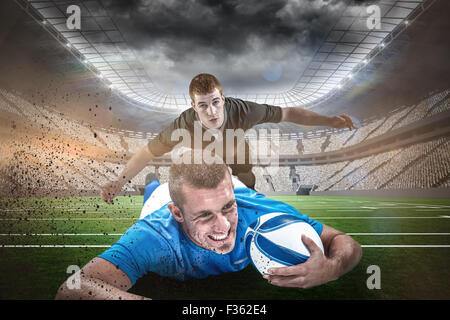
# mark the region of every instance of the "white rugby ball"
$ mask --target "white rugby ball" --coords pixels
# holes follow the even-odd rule
[[[245,243],[247,254],[255,268],[262,274],[268,273],[268,269],[275,267],[282,267],[296,265],[303,263],[309,258],[310,252],[301,239],[302,233],[315,242],[320,249],[324,252],[323,245],[319,235],[313,227],[305,221],[299,217],[288,213],[277,212],[264,215],[256,219],[247,229],[245,237]]]

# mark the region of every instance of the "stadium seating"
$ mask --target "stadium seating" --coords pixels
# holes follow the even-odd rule
[[[326,147],[321,148],[327,138],[314,135],[309,139],[307,135],[302,137],[303,150],[302,154],[309,154],[333,151],[360,143],[370,138],[376,137],[386,133],[392,130],[406,126],[414,122],[450,109],[450,88],[441,92],[435,93],[420,101],[417,105],[409,106],[401,106],[383,117],[363,121],[362,126],[356,130],[351,131],[347,129],[341,130],[326,129],[326,134],[329,138]],[[298,154],[297,149],[297,142],[295,138],[291,140],[280,140],[280,150],[282,155],[289,155]]]
[[[43,194],[52,195],[64,190],[72,195],[97,194],[101,185],[116,178],[123,169],[127,158],[147,144],[149,139],[157,133],[140,133],[108,128],[99,128],[71,119],[47,106],[38,106],[21,97],[18,93],[0,89],[0,109],[3,119],[24,124],[27,131],[17,134],[6,130],[0,131],[0,150],[2,157],[0,164],[0,197],[19,193],[24,195]],[[261,192],[295,192],[299,186],[316,185],[315,191],[396,189],[450,187],[450,137],[443,137],[435,139],[356,159],[330,163],[290,167],[253,167],[256,178],[256,189]],[[358,130],[330,129],[307,133],[283,134],[280,138],[280,156],[289,155],[299,156],[340,150],[344,147],[361,143],[370,138],[382,135],[394,129],[406,126],[414,122],[450,109],[450,90],[432,93],[414,106],[402,106],[381,117],[364,120]],[[168,166],[148,166],[123,188],[125,193],[135,193],[145,185],[145,176],[149,173],[158,171],[161,182],[168,182]],[[106,160],[105,154],[121,154],[116,159]],[[72,141],[80,141],[86,149],[73,145]]]

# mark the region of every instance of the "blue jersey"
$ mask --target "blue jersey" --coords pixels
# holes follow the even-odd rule
[[[159,181],[155,179],[156,180],[152,180],[145,188],[144,196],[143,201],[144,205],[148,199],[156,188],[161,185],[160,184]]]
[[[235,245],[232,251],[227,254],[219,254],[200,247],[193,243],[186,235],[180,224],[175,220],[166,205],[137,222],[123,234],[121,238],[99,257],[111,262],[123,271],[129,278],[134,286],[135,281],[149,272],[154,272],[160,275],[175,278],[183,281],[192,278],[204,278],[210,275],[216,275],[241,270],[247,266],[250,261],[247,256],[244,242],[244,238],[247,227],[259,216],[274,212],[285,212],[298,216],[310,224],[320,236],[323,226],[320,222],[309,219],[307,215],[300,214],[295,208],[282,202],[270,199],[248,188],[234,188],[238,214],[238,220]]]

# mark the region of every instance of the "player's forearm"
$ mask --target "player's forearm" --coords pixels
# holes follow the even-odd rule
[[[130,293],[120,289],[100,279],[81,276],[79,283],[78,288],[69,288],[67,284],[70,278],[60,287],[56,295],[55,299],[60,300],[144,300],[148,298]]]
[[[360,244],[355,241],[350,237],[344,234],[340,234],[335,236],[327,249],[327,257],[332,267],[332,277],[336,279],[353,269],[357,265],[361,258],[362,254],[362,250]]]
[[[295,123],[300,125],[315,126],[332,126],[333,117],[324,116],[319,114],[312,111],[307,110],[295,107],[282,108],[282,121],[286,121]]]
[[[131,180],[140,172],[144,169],[153,157],[153,156],[146,145],[139,151],[133,155],[124,168],[121,173],[118,177],[118,181],[124,184]]]

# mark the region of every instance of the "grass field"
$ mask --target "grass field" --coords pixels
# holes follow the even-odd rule
[[[450,299],[450,199],[418,199],[302,196],[271,197],[289,203],[312,218],[349,234],[363,246],[363,257],[356,268],[336,281],[308,290],[275,287],[267,283],[251,265],[239,272],[182,282],[150,274],[138,281],[130,291],[156,299]],[[139,217],[142,205],[142,196],[116,198],[115,206],[108,206],[96,197],[62,198],[0,199],[0,299],[53,299],[60,284],[69,276],[68,267],[73,265],[81,267],[116,241]],[[381,273],[381,288],[369,290],[366,283],[370,275],[366,269],[372,265],[379,266]]]

